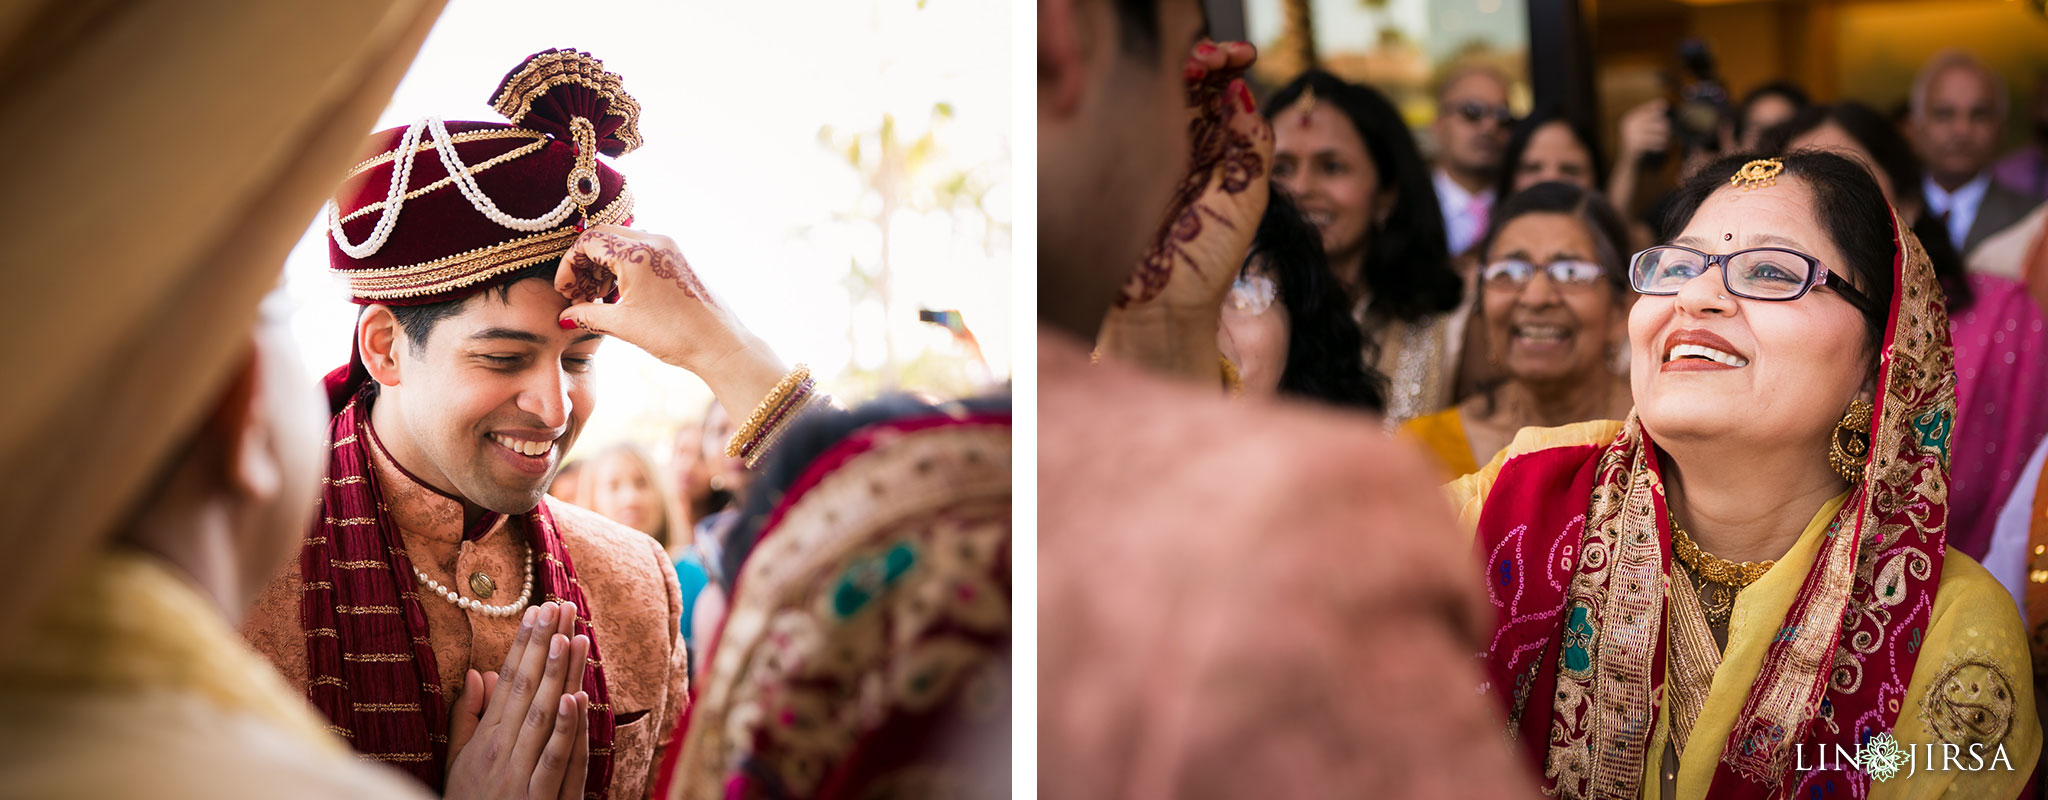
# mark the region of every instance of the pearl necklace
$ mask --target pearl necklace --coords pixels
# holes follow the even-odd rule
[[[419,581],[458,607],[494,617],[510,617],[523,611],[531,598],[534,584],[534,570],[530,552],[524,559],[525,567],[524,587],[517,600],[506,605],[492,606],[463,596],[451,588],[443,586],[426,575],[415,564],[414,569]]]

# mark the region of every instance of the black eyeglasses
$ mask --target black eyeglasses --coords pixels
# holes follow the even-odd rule
[[[1832,273],[1814,257],[1790,249],[1770,247],[1747,249],[1724,255],[1708,254],[1682,246],[1666,245],[1643,250],[1631,259],[1630,282],[1636,292],[1646,295],[1675,295],[1691,280],[1713,267],[1721,267],[1724,286],[1729,293],[1748,299],[1773,302],[1797,300],[1815,286],[1828,286],[1859,309],[1867,312],[1875,306],[1870,298],[1845,280],[1830,280]]]
[[[1453,110],[1468,122],[1476,124],[1489,117],[1502,126],[1508,126],[1513,120],[1510,108],[1505,105],[1491,105],[1475,101],[1464,101],[1454,106]]]

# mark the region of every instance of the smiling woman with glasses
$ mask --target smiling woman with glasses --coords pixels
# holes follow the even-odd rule
[[[1617,242],[1625,241],[1626,229],[1616,213],[1596,195],[1567,183],[1542,183],[1514,195],[1501,207],[1477,249],[1483,260],[1474,324],[1483,332],[1487,361],[1499,375],[1454,407],[1407,422],[1401,432],[1422,442],[1452,476],[1472,473],[1510,443],[1520,429],[1625,417],[1629,407],[1628,386],[1613,368],[1626,337],[1626,312],[1631,299]]]
[[[2012,601],[1982,567],[1948,547],[1949,449],[1957,409],[1944,297],[1924,250],[1859,163],[1827,152],[1803,151],[1772,159],[1728,158],[1708,166],[1679,190],[1667,228],[1679,235],[1632,258],[1627,279],[1642,296],[1627,313],[1632,411],[1625,420],[1526,430],[1486,468],[1453,484],[1451,494],[1476,532],[1488,594],[1501,613],[1486,655],[1490,686],[1551,794],[1568,797],[2016,796],[2030,777],[2042,743],[2024,632]],[[1983,761],[1951,768],[1925,761],[1878,784],[1865,771],[1814,766],[1821,752],[1855,752],[1875,737],[1890,737],[1906,752],[1982,752]]]

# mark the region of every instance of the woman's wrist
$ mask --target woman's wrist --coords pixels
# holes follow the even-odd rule
[[[1217,336],[1221,320],[1221,302],[1212,309],[1175,309],[1158,304],[1135,308],[1113,310],[1108,316],[1099,339],[1097,351],[1116,361],[1137,364],[1154,371],[1209,385],[1217,385],[1223,380]]]
[[[764,341],[751,336],[700,370],[693,370],[707,385],[720,405],[731,415],[744,415],[756,408],[788,373],[789,369]]]

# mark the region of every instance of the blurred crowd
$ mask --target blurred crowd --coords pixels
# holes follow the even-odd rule
[[[1219,345],[1248,393],[1289,395],[1382,412],[1388,424],[1429,449],[1447,479],[1479,470],[1522,429],[1626,417],[1629,407],[1626,317],[1636,297],[1628,282],[1630,255],[1674,236],[1668,213],[1677,188],[1652,174],[1665,159],[1678,159],[1680,185],[1720,156],[1829,149],[1868,166],[1892,207],[1926,249],[1948,298],[1959,410],[1953,462],[1951,545],[1992,566],[2018,598],[2026,589],[2027,544],[2015,534],[1993,553],[1993,525],[2006,502],[2030,503],[2039,469],[2028,465],[2048,429],[2048,345],[2040,311],[2048,296],[2048,75],[2038,78],[2026,107],[2012,109],[2005,78],[1963,49],[1942,52],[1922,67],[1906,103],[1890,114],[1853,100],[1823,102],[1789,81],[1768,81],[1704,120],[1683,118],[1666,99],[1630,108],[1609,138],[1617,143],[1615,166],[1604,164],[1598,140],[1559,108],[1545,106],[1519,119],[1510,111],[1510,79],[1484,64],[1453,65],[1437,83],[1434,159],[1426,159],[1391,102],[1376,89],[1312,70],[1273,92],[1262,106],[1275,136],[1272,201],[1223,309]],[[2014,113],[2026,116],[2031,139],[2007,143],[2002,135]]]

